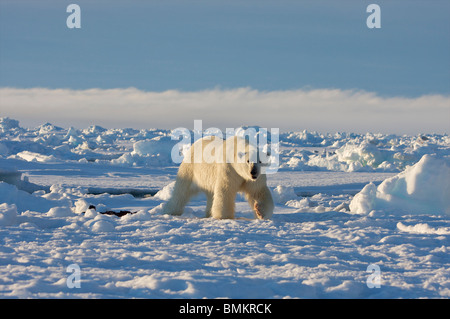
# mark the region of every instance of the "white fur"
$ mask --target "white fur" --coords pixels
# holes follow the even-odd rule
[[[261,173],[261,165],[259,161],[256,147],[248,143],[245,139],[238,137],[231,137],[225,141],[218,137],[213,136],[201,139],[194,143],[179,168],[173,194],[164,208],[164,213],[175,215],[181,215],[185,206],[193,195],[199,192],[204,192],[207,198],[206,217],[212,217],[218,219],[234,218],[235,208],[235,197],[238,192],[244,192],[247,199],[257,218],[268,219],[272,216],[274,206],[271,194],[266,184],[266,175]]]

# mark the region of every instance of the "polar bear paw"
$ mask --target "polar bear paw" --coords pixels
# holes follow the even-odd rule
[[[254,210],[258,219],[263,219],[263,216],[260,210],[260,207],[258,203],[256,201],[254,205]]]

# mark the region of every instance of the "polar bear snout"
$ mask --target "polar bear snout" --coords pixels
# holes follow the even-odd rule
[[[257,165],[256,164],[252,164],[251,166],[251,170],[250,173],[253,180],[256,180],[258,178],[259,174],[259,170]]]

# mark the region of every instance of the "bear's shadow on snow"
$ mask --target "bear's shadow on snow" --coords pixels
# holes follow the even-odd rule
[[[338,222],[346,222],[350,220],[356,220],[362,217],[361,216],[342,212],[330,211],[318,213],[316,212],[303,212],[277,213],[275,210],[271,218],[263,221],[255,218],[254,213],[248,210],[244,210],[240,211],[236,211],[235,217],[233,220],[244,222],[253,221],[281,223],[293,223],[316,222],[332,220]],[[211,219],[211,217],[205,217],[205,212],[204,208],[194,208],[186,206],[182,215],[177,218],[184,219]]]
[[[330,211],[328,212],[318,213],[314,212],[308,213],[309,212],[285,213],[276,213],[275,211],[272,217],[272,221],[277,222],[292,223],[315,222],[326,221],[330,220],[346,222],[347,221],[358,218],[358,216],[341,212]]]

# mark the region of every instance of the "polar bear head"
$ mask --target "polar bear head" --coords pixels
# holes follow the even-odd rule
[[[236,136],[230,139],[227,139],[227,162],[232,164],[237,173],[246,180],[256,181],[261,174],[261,169],[263,165],[261,155],[256,146],[249,143],[246,139]]]
[[[261,161],[256,155],[255,159],[251,159],[254,158],[250,152],[238,152],[237,157],[237,161],[234,165],[235,170],[246,180],[256,180],[261,174]]]

